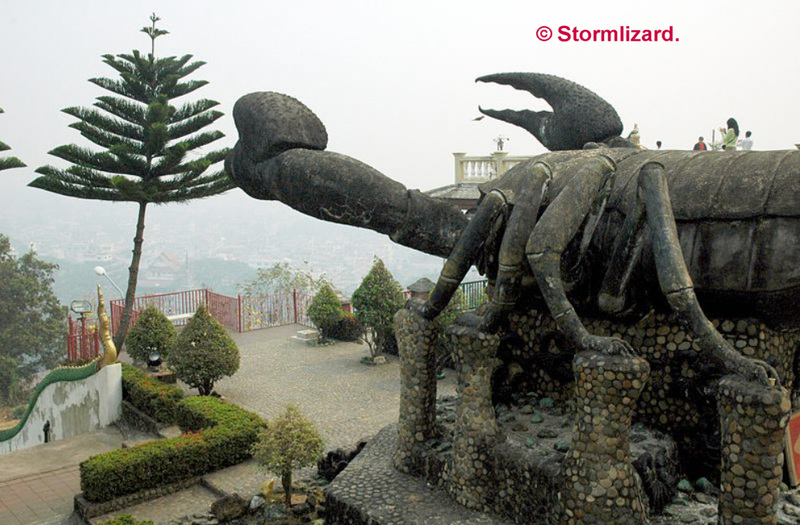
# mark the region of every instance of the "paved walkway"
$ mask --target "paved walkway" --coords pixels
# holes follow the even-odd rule
[[[351,343],[337,343],[331,346],[315,347],[292,338],[302,326],[291,325],[233,335],[239,347],[241,358],[240,370],[232,377],[222,380],[214,386],[227,400],[269,419],[283,412],[287,403],[296,403],[305,415],[315,422],[323,435],[327,449],[352,446],[360,439],[373,435],[382,428],[398,421],[399,409],[400,379],[398,360],[390,356],[388,364],[379,366],[364,365],[359,360],[368,354],[367,346]],[[186,516],[205,513],[215,498],[211,492],[198,485],[183,491],[92,520],[96,523],[126,513],[140,519],[150,519],[157,523],[168,523]],[[237,492],[244,497],[250,497],[260,489],[269,477],[251,461],[204,476],[210,484],[228,493]],[[455,380],[452,373],[439,383],[440,394],[454,394]]]
[[[271,329],[234,335],[241,354],[240,370],[231,378],[223,379],[214,387],[228,400],[252,411],[265,418],[271,418],[283,412],[287,403],[296,403],[305,415],[315,422],[325,438],[327,448],[352,446],[360,439],[374,434],[387,425],[397,422],[399,414],[400,377],[398,359],[388,355],[388,365],[371,366],[361,363],[360,358],[368,355],[367,345],[351,343],[337,343],[331,346],[315,347],[291,338],[302,326],[290,325]],[[438,383],[439,394],[455,394],[454,372]]]
[[[78,464],[89,456],[119,448],[124,438],[116,428],[108,428],[95,433],[83,435],[7,454],[0,455],[0,525],[24,525],[42,523],[64,523],[73,512],[73,498],[80,490]]]

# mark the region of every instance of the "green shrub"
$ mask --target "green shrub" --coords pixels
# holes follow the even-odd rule
[[[330,333],[333,328],[341,318],[344,313],[340,301],[332,287],[326,282],[314,296],[307,312],[308,317],[316,326],[320,333],[320,338],[326,337],[330,337]]]
[[[361,324],[351,312],[343,312],[342,317],[326,332],[326,336],[335,339],[343,341],[356,341],[360,339],[364,330]]]
[[[380,259],[376,257],[370,271],[353,294],[352,303],[356,317],[362,324],[364,328],[364,339],[368,346],[373,357],[380,355],[384,350],[390,338],[394,333],[393,328],[393,319],[396,312],[403,307],[404,301],[401,287],[393,277]]]
[[[156,352],[160,354],[162,359],[166,360],[174,345],[177,337],[177,332],[174,326],[164,314],[154,306],[148,306],[143,311],[129,331],[126,341],[125,346],[130,356],[137,361],[146,363],[150,354]]]
[[[165,423],[174,423],[176,406],[183,398],[183,393],[178,386],[163,383],[146,375],[146,373],[130,365],[122,364],[122,378],[123,394],[125,399],[141,411],[160,422]]]
[[[252,453],[255,460],[269,471],[281,476],[281,481],[284,489],[286,506],[290,505],[292,489],[292,472],[303,467],[315,464],[324,451],[324,444],[322,439],[313,423],[302,415],[298,407],[290,404],[284,414],[267,423],[266,427],[258,434],[258,441],[252,446]]]
[[[106,521],[97,523],[100,525],[156,525],[152,520],[146,520],[140,521],[134,518],[128,514],[124,514],[116,518]]]
[[[201,395],[210,395],[216,382],[223,377],[232,375],[238,370],[240,358],[237,346],[223,326],[210,315],[204,306],[200,306],[193,317],[179,335],[169,359],[169,366],[175,373],[176,377],[199,391]]]
[[[176,438],[159,440],[94,456],[80,464],[81,489],[86,500],[97,502],[107,501],[127,494],[175,483],[238,463],[250,457],[252,447],[264,422],[257,415],[213,397],[193,397],[185,399],[179,403],[176,410],[178,423],[190,431]]]

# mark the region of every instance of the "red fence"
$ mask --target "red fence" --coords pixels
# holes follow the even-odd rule
[[[93,359],[101,353],[101,345],[99,337],[99,332],[96,318],[77,321],[68,316],[67,356],[69,360],[73,362],[82,361],[89,361]]]
[[[135,322],[143,309],[149,306],[154,306],[163,313],[177,326],[185,325],[199,306],[204,304],[211,315],[229,330],[240,332],[294,323],[310,325],[306,312],[312,296],[295,290],[266,296],[243,296],[233,297],[220,294],[207,289],[199,289],[187,291],[138,297],[135,300],[131,317],[131,325]],[[121,321],[124,302],[122,299],[111,300],[111,311],[112,330],[115,335]]]
[[[302,324],[308,326],[312,325],[306,313],[312,299],[310,294],[294,290],[270,295],[246,296],[239,296],[240,302],[240,315],[241,325],[240,332],[248,331],[290,324]]]

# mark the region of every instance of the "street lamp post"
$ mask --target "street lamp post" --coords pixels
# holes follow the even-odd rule
[[[113,281],[106,271],[104,267],[100,266],[94,267],[94,272],[99,276],[105,276],[109,281],[119,292],[123,300],[125,300],[125,295],[121,288]]]
[[[94,267],[94,272],[99,276],[105,276],[112,285],[117,289],[121,296],[122,300],[123,308],[125,305],[125,301],[126,301],[124,292],[122,290],[107,273],[104,267],[100,266]],[[115,312],[113,308],[109,308],[111,309],[112,324],[112,331],[114,331],[113,325],[114,327]]]

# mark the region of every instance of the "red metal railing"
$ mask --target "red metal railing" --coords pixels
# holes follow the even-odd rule
[[[179,326],[185,325],[200,305],[206,305],[210,314],[229,330],[240,332],[295,323],[309,326],[312,324],[305,313],[313,297],[309,294],[295,290],[263,296],[244,296],[232,297],[217,293],[207,289],[194,290],[136,297],[131,317],[131,325],[135,322],[143,309],[149,306],[154,306],[171,319],[174,325]],[[124,302],[121,298],[110,301],[112,332],[116,334],[121,320]]]
[[[240,306],[240,328],[242,332],[290,324],[302,324],[308,326],[313,325],[307,316],[307,310],[313,297],[309,294],[294,290],[268,295],[246,296],[239,296]]]
[[[68,321],[67,354],[68,360],[73,362],[82,361],[90,361],[102,353],[98,327],[96,318],[80,320],[74,320],[69,316]]]
[[[230,330],[237,331],[241,331],[239,315],[239,310],[240,298],[231,297],[216,293],[206,289],[206,303],[209,313],[224,326]]]

